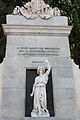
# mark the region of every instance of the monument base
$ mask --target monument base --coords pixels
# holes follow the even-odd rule
[[[50,116],[49,112],[47,112],[41,113],[39,116],[39,113],[36,113],[32,111],[31,114],[32,117],[50,117]]]
[[[78,118],[64,118],[52,117],[25,117],[24,120],[78,120]]]
[[[23,118],[1,118],[0,120],[80,120],[77,118],[64,118],[52,117],[25,117]]]

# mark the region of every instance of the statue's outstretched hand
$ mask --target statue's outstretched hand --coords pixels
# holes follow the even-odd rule
[[[33,93],[31,93],[30,95],[32,98],[33,94]]]
[[[47,59],[45,59],[45,63],[49,63]]]

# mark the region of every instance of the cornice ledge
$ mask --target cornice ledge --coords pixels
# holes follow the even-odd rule
[[[72,26],[48,26],[34,25],[17,25],[3,24],[2,27],[3,25],[4,34],[7,35],[27,35],[25,36],[30,35],[39,35],[37,36],[44,35],[42,36],[46,35],[51,36],[49,35],[54,36],[54,35],[59,36],[69,36],[70,32],[72,28]]]

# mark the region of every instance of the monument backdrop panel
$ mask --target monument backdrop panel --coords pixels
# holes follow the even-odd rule
[[[24,118],[25,116],[25,105],[26,85],[26,69],[37,69],[37,67],[42,66],[46,67],[46,64],[41,63],[46,57],[50,63],[52,70],[52,83],[53,89],[54,107],[55,117],[62,118],[66,118],[73,119],[77,120],[78,118],[75,94],[72,67],[72,62],[70,57],[70,53],[68,37],[70,33],[72,27],[68,25],[67,17],[63,16],[55,16],[50,19],[46,20],[40,19],[42,18],[37,18],[33,20],[26,19],[22,16],[17,15],[7,15],[7,24],[3,25],[4,32],[7,38],[6,55],[4,63],[4,70],[2,92],[2,106],[0,116],[2,118]]]

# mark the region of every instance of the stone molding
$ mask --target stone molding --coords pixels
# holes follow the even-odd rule
[[[48,35],[52,36],[56,36],[54,35],[61,36],[69,36],[70,32],[72,28],[72,26],[48,26],[34,25],[29,26],[31,25],[14,25],[6,24],[8,25],[4,24],[2,25],[3,27],[5,36],[6,35],[26,35],[26,36],[30,35],[34,36],[32,35],[39,35],[37,36],[43,35],[43,36],[47,35],[50,36]]]

